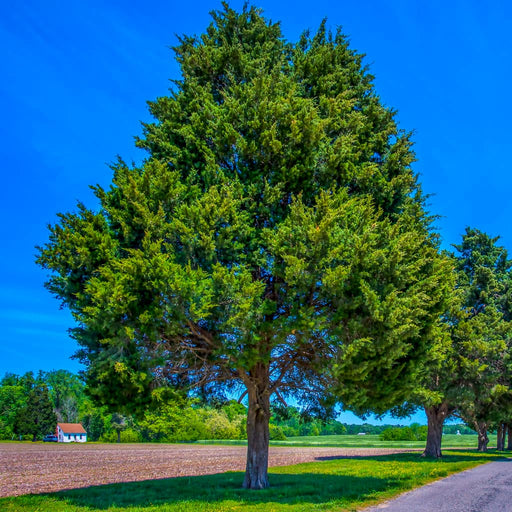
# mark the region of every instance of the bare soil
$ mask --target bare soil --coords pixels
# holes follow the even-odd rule
[[[106,444],[16,443],[0,443],[0,497],[51,492],[67,489],[114,483],[219,473],[227,471],[240,471],[245,470],[246,446],[234,446],[150,444]],[[410,451],[402,449],[354,449],[319,447],[271,447],[269,461],[270,466],[281,466],[327,459],[382,455]]]

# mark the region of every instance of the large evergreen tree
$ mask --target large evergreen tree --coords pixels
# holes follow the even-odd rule
[[[439,257],[412,164],[410,136],[397,128],[394,112],[380,103],[362,56],[351,49],[341,32],[327,33],[324,22],[314,36],[305,35],[295,44],[285,41],[278,24],[267,21],[255,7],[237,13],[225,5],[201,37],[182,37],[175,51],[182,73],[169,95],[149,104],[156,121],[146,125],[138,144],[150,154],[141,167],[129,167],[121,160],[113,166],[113,182],[109,191],[95,187],[102,208],[96,213],[81,205],[76,213],[61,214],[59,223],[51,227],[50,240],[40,251],[38,262],[53,272],[47,286],[70,309],[78,323],[73,335],[82,347],[79,356],[86,366],[90,394],[115,408],[145,406],[154,387],[167,384],[206,388],[223,384],[245,387],[248,397],[248,452],[245,488],[267,488],[270,400],[291,395],[325,404],[337,398],[359,412],[382,411],[406,398],[419,362],[425,355],[444,303],[449,266]]]

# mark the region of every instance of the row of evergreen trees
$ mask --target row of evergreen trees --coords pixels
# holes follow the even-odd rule
[[[479,434],[479,451],[487,450],[489,428],[498,431],[498,449],[503,449],[505,426],[512,422],[512,261],[508,259],[507,249],[498,244],[499,237],[492,237],[476,229],[467,228],[460,244],[454,245],[455,253],[446,255],[452,261],[454,284],[448,305],[428,354],[418,374],[417,386],[406,405],[396,410],[405,411],[419,405],[425,409],[429,430],[425,455],[441,457],[441,441],[444,422],[450,417],[457,416]]]

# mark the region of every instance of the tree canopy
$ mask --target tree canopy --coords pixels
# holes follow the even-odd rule
[[[411,166],[414,160],[409,134],[398,128],[394,111],[383,105],[374,89],[373,78],[342,32],[329,33],[325,21],[314,35],[305,33],[296,44],[285,40],[278,24],[266,20],[258,9],[248,6],[239,14],[225,4],[202,36],[182,36],[174,51],[182,72],[167,96],[149,103],[155,122],[146,124],[137,145],[149,154],[141,166],[128,166],[121,160],[114,164],[111,189],[94,188],[101,205],[95,212],[80,204],[76,212],[61,214],[37,260],[52,272],[46,286],[70,309],[77,322],[72,334],[81,347],[78,357],[85,363],[90,395],[120,410],[148,404],[153,388],[166,384],[207,388],[223,384],[245,388],[249,405],[247,428],[249,445],[245,487],[268,487],[267,464],[271,397],[295,396],[325,406],[337,400],[360,412],[383,411],[404,400],[435,332],[449,286],[450,266],[439,255],[420,187]]]

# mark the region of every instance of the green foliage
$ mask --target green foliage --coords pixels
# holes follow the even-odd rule
[[[454,331],[454,337],[458,345],[461,370],[464,380],[459,399],[458,408],[461,417],[476,430],[484,433],[494,423],[506,421],[512,416],[511,400],[512,396],[512,368],[510,356],[510,349],[512,344],[511,273],[512,264],[504,247],[497,245],[498,237],[493,238],[486,234],[474,229],[467,228],[461,244],[455,247],[458,253],[457,260],[458,281],[466,314]]]
[[[379,434],[387,428],[393,427],[390,425],[375,425],[364,423],[359,425],[357,424],[345,424],[346,432],[348,435],[352,435],[362,433],[373,435],[374,434]]]
[[[320,435],[340,435],[346,433],[346,427],[338,421],[334,420],[329,420],[323,423],[321,428]]]
[[[247,408],[242,404],[234,400],[230,400],[222,405],[222,409],[225,413],[231,422],[241,416],[245,418],[247,413]]]
[[[394,427],[385,429],[380,435],[380,439],[384,441],[425,441],[427,438],[427,426],[421,426],[417,424],[414,424],[408,427]]]
[[[0,383],[0,440],[14,439],[15,433],[15,424],[18,411],[22,410],[26,405],[27,396],[26,391],[19,381],[17,376],[11,375],[5,377]]]
[[[246,419],[245,415],[234,416],[231,420],[223,409],[219,411],[211,409],[204,411],[205,439],[238,439],[245,438],[245,423]]]
[[[143,439],[152,442],[166,442],[189,441],[206,438],[206,430],[203,419],[198,413],[197,409],[193,409],[187,401],[179,396],[175,396],[173,400],[159,401],[158,406],[147,411],[138,423]]]
[[[458,432],[461,435],[475,435],[475,431],[471,428],[468,426],[464,424],[452,424],[450,425],[445,425],[443,429],[443,434],[453,434],[457,435]]]
[[[97,441],[108,431],[110,424],[110,416],[105,407],[99,407],[93,404],[91,400],[85,397],[83,397],[79,407],[80,415],[79,417],[80,421],[87,432],[89,441]]]
[[[286,437],[342,434],[346,432],[346,427],[339,422],[331,418],[320,418],[314,415],[311,415],[307,409],[301,412],[295,407],[288,406],[288,408],[280,404],[273,406],[270,421],[270,425],[278,426]]]
[[[79,416],[79,407],[84,398],[84,384],[78,376],[66,370],[58,370],[49,372],[44,375],[44,380],[49,390],[49,396],[52,403],[59,422],[65,422],[74,423],[78,422]]]
[[[246,418],[245,407],[232,401],[217,409],[210,407],[198,407],[188,400],[176,394],[172,399],[168,399],[159,403],[158,407],[147,411],[142,418],[135,423],[144,441],[163,442],[194,441],[200,439],[246,439]]]
[[[142,441],[142,436],[140,432],[128,427],[118,433],[115,429],[107,432],[100,437],[99,441],[109,443],[114,443],[118,442],[125,443],[138,443]]]
[[[467,424],[483,433],[493,422],[506,421],[511,415],[511,362],[510,357],[511,331],[511,301],[510,270],[512,266],[505,249],[497,244],[498,237],[494,238],[476,229],[467,228],[460,244],[455,246],[456,252],[450,256],[455,276],[454,289],[434,344],[430,346],[429,357],[425,359],[416,381],[416,387],[411,396],[411,402],[422,406],[430,412],[429,421],[440,424],[433,430],[440,432],[444,420],[454,413],[465,420]],[[405,414],[411,413],[411,408],[405,407]]]
[[[18,409],[15,414],[13,429],[14,433],[18,435],[30,435],[33,441],[47,434],[55,431],[57,422],[57,418],[53,410],[53,407],[49,397],[48,389],[45,383],[39,380],[34,380],[28,379],[26,386],[29,387],[25,405]]]
[[[428,431],[428,427],[426,426],[418,426],[418,428],[414,430],[415,435],[417,440],[425,441],[427,438]]]
[[[286,440],[286,436],[282,428],[276,425],[272,424],[269,425],[269,430],[270,440],[279,441],[281,441]]]
[[[38,263],[51,272],[47,286],[70,310],[79,324],[72,333],[82,348],[78,355],[86,364],[89,395],[117,411],[142,410],[151,402],[154,387],[161,384],[201,386],[206,382],[241,381],[255,397],[257,386],[312,400],[330,398],[331,392],[356,411],[383,410],[404,400],[427,348],[450,285],[449,268],[439,257],[420,189],[411,165],[414,160],[409,135],[398,128],[393,110],[381,104],[363,60],[340,31],[328,34],[324,22],[314,36],[304,34],[296,44],[284,40],[278,24],[267,21],[255,7],[247,7],[239,14],[225,4],[222,11],[212,13],[213,22],[201,37],[182,37],[174,51],[182,72],[169,95],[149,103],[155,122],[144,125],[144,134],[136,143],[149,152],[143,166],[130,168],[121,160],[114,165],[111,189],[94,188],[101,207],[96,213],[80,204],[76,213],[61,214],[45,246],[39,248]]]

